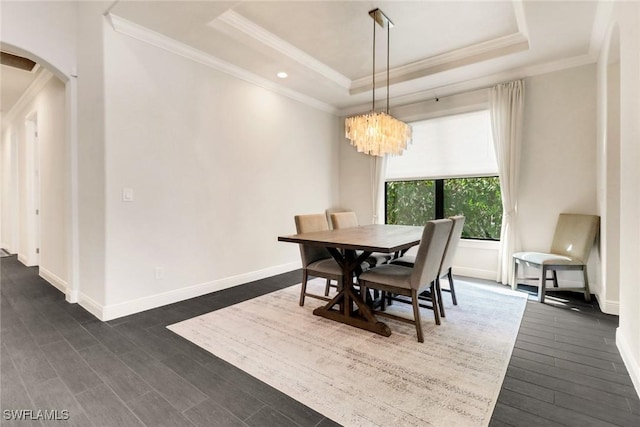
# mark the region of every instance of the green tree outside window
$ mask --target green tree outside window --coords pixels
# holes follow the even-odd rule
[[[474,239],[499,240],[502,220],[502,208],[501,195],[498,177],[480,177],[478,178],[466,178],[444,179],[442,195],[436,189],[436,180],[396,181],[386,183],[386,223],[391,224],[414,225],[424,225],[427,221],[437,218],[436,207],[438,197],[443,206],[443,216],[464,215],[466,219],[462,237]]]

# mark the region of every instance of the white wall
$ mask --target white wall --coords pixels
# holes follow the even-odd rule
[[[25,121],[28,117],[37,116],[38,133],[40,184],[40,273],[65,293],[68,282],[68,264],[67,249],[69,230],[66,212],[68,201],[68,164],[66,154],[65,115],[65,86],[57,77],[50,77],[44,87],[26,98],[3,118],[4,139],[2,148],[3,156],[3,184],[1,197],[3,202],[2,236],[11,236],[17,234],[17,240],[11,249],[18,253],[19,260],[30,260],[35,249],[31,247],[30,237],[35,232],[31,227],[29,215],[32,209],[30,200],[32,193],[32,177],[27,175],[34,170],[30,166],[33,162],[33,147],[29,146]],[[19,212],[15,216],[15,206]]]
[[[640,304],[640,272],[637,267],[640,260],[640,194],[637,189],[640,178],[640,30],[640,2],[615,2],[610,22],[609,35],[619,32],[619,73],[620,99],[619,104],[620,174],[619,181],[620,191],[619,302],[620,320],[616,338],[616,342],[636,389],[640,394],[640,312],[638,308]],[[613,80],[608,75],[609,71],[616,73],[618,69],[609,67],[609,47],[617,42],[609,37],[604,43],[599,63],[600,72],[598,81],[600,93],[598,115],[599,136],[604,139],[608,132],[607,120],[610,116],[610,107],[607,97]],[[603,160],[599,165],[601,178],[606,181],[601,185],[607,186],[609,177]],[[604,140],[600,145],[604,150],[606,145]]]
[[[1,172],[1,186],[0,201],[1,205],[0,220],[0,246],[13,254],[17,253],[18,247],[18,230],[19,226],[18,199],[19,190],[18,171],[18,144],[16,131],[8,128],[3,130],[0,150]]]
[[[115,32],[109,26],[105,30],[106,198],[106,294],[104,311],[106,319],[296,268],[299,264],[299,252],[296,245],[277,242],[277,235],[295,233],[293,215],[303,213],[322,212],[338,200],[338,158],[335,143],[338,126],[337,118],[156,47]],[[123,188],[133,189],[134,201],[122,202]]]
[[[1,22],[1,42],[8,48],[25,54],[48,68],[60,78],[64,80],[71,75],[76,66],[76,53],[75,49],[76,33],[76,11],[79,3],[75,1],[3,1],[1,5],[2,12],[0,16]]]

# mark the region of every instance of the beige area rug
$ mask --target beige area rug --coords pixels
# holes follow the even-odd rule
[[[526,302],[526,295],[497,286],[482,285],[458,280],[456,286],[459,306],[452,306],[449,293],[444,295],[446,314],[441,326],[435,326],[432,311],[425,309],[421,311],[425,342],[417,343],[414,326],[383,318],[393,332],[389,338],[312,315],[312,310],[323,302],[308,297],[303,308],[298,305],[300,284],[169,326],[169,329],[344,426],[484,426],[488,425],[507,368]],[[390,308],[411,315],[411,305],[395,302]],[[308,283],[317,292],[324,290],[324,280],[316,279]]]

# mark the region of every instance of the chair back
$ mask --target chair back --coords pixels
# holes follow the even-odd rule
[[[591,249],[594,244],[599,224],[599,216],[591,215],[560,213],[550,251],[553,254],[562,255],[576,259],[586,263],[588,260]]]
[[[295,217],[296,231],[298,234],[319,231],[325,231],[329,229],[327,220],[325,214],[309,214],[305,215],[296,215]],[[306,267],[316,261],[332,257],[326,248],[306,245],[300,245],[301,256],[303,267]]]
[[[410,280],[411,288],[418,289],[429,286],[431,282],[435,280],[439,273],[443,258],[445,249],[452,229],[453,223],[452,219],[442,219],[436,220],[428,221],[424,228],[418,251]]]
[[[349,212],[349,210],[344,208],[338,207],[332,207],[334,208],[329,208],[325,210],[325,213],[328,224],[330,229],[334,228],[332,223],[331,216],[332,214],[337,213],[345,212]]]
[[[332,213],[330,216],[333,229],[338,229],[349,228],[358,226],[358,220],[355,212],[349,211],[342,212]]]
[[[452,230],[447,243],[440,271],[441,275],[448,271],[453,266],[453,262],[461,237],[465,221],[465,217],[461,215],[449,217],[453,222]]]

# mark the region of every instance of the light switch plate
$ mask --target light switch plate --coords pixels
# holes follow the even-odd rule
[[[122,201],[127,202],[132,202],[134,199],[133,189],[131,188],[123,188],[122,191]]]

